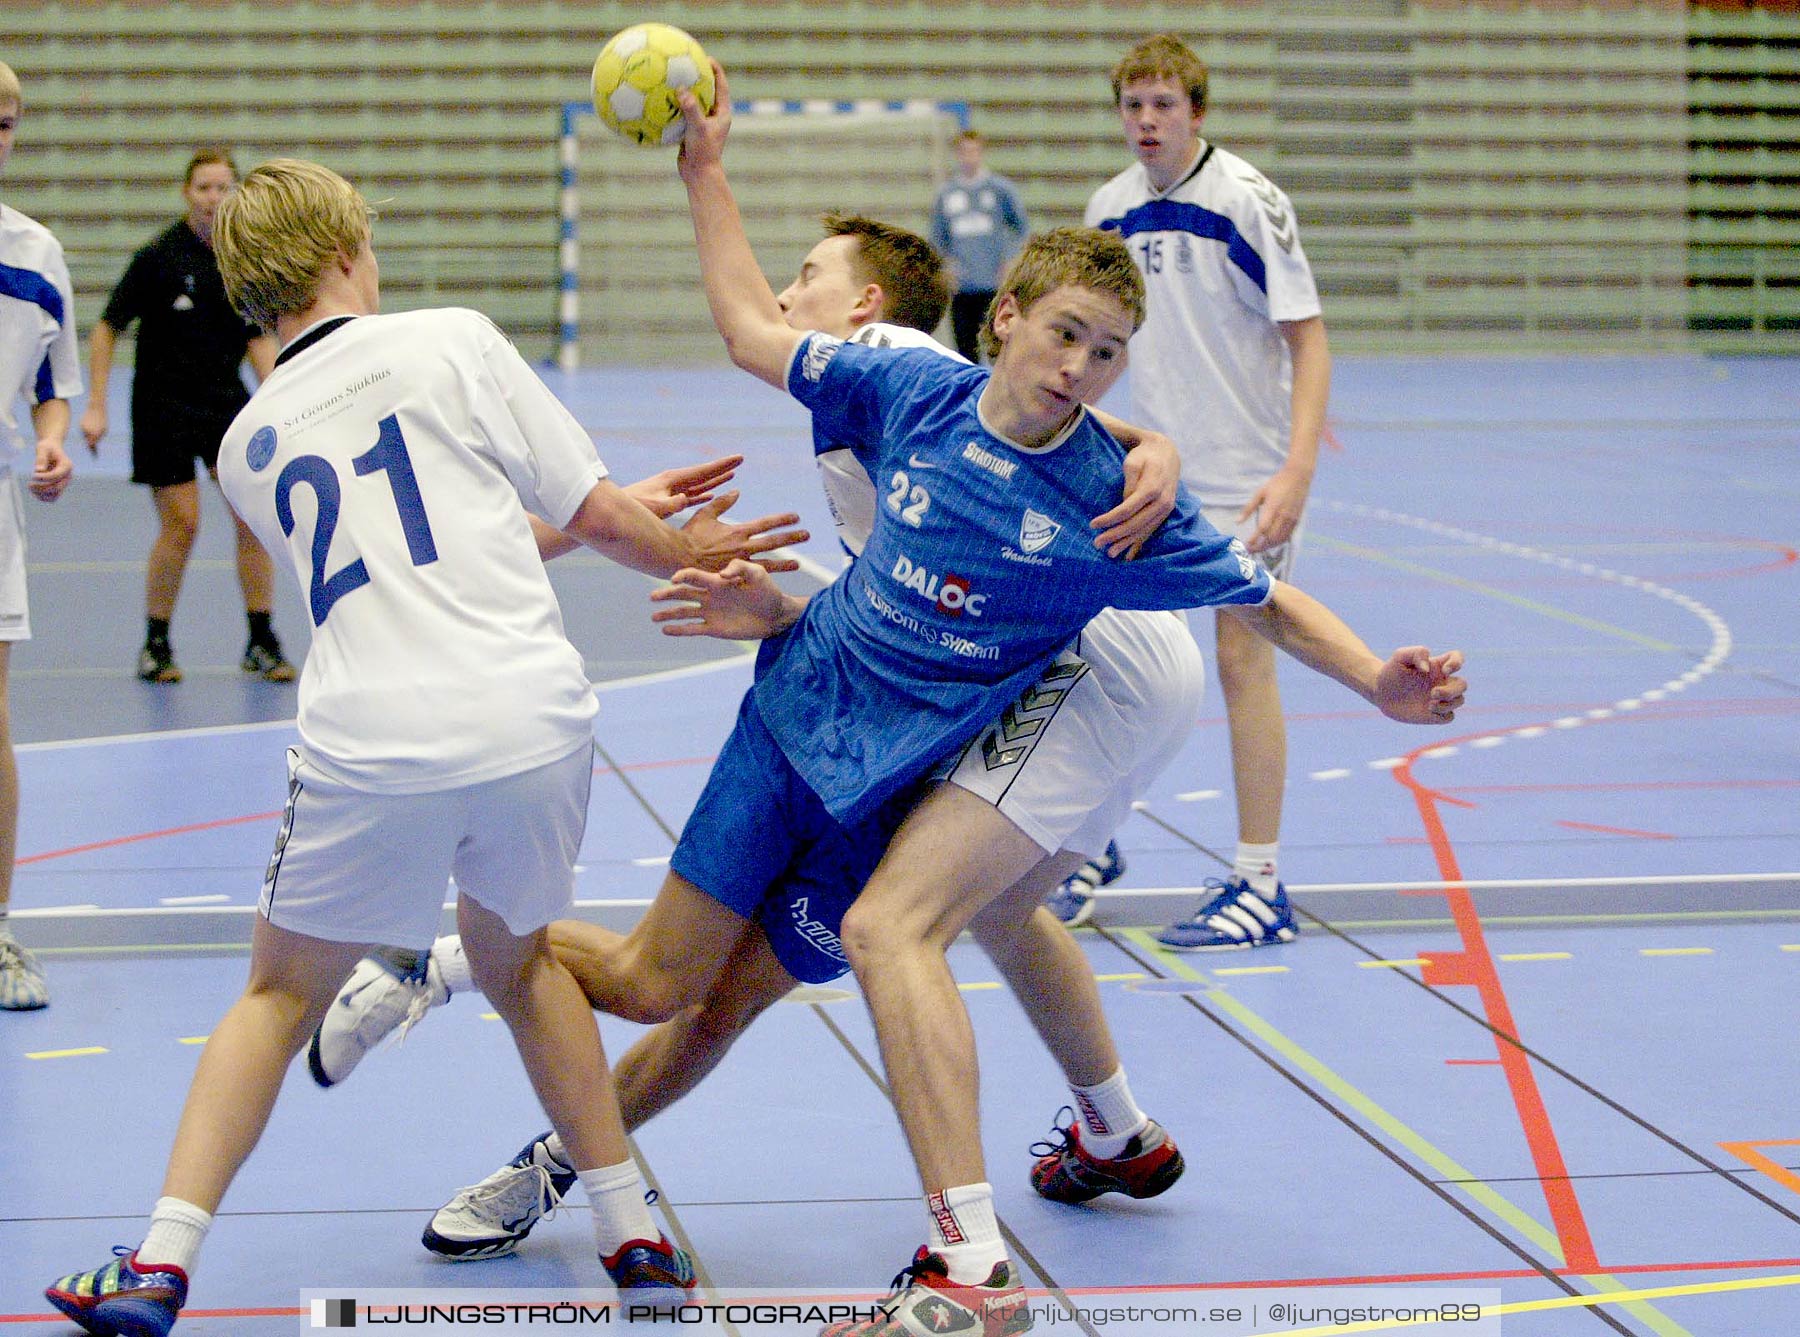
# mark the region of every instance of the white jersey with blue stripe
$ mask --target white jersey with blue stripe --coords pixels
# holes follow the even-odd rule
[[[1320,316],[1320,303],[1288,197],[1241,157],[1202,141],[1194,167],[1165,191],[1155,191],[1143,164],[1137,162],[1093,193],[1086,210],[1085,223],[1121,234],[1143,274],[1147,291],[1147,319],[1130,341],[1130,413],[1133,421],[1171,436],[1182,452],[1184,481],[1206,506],[1242,505],[1286,462],[1291,424],[1291,358],[1277,323]]]
[[[925,349],[871,348],[815,333],[800,341],[788,373],[789,391],[812,411],[822,439],[850,443],[876,486],[877,505],[868,544],[844,576],[811,600],[797,628],[764,646],[756,690],[764,719],[790,761],[840,821],[859,821],[990,721],[1095,614],[1107,607],[1159,609],[1265,602],[1271,582],[1238,543],[1211,529],[1187,496],[1134,562],[1117,562],[1093,546],[1089,520],[1117,503],[1124,449],[1085,411],[1044,447],[1026,448],[989,430],[977,407],[990,373]]]
[[[70,399],[82,392],[71,283],[62,248],[50,231],[19,211],[0,204],[0,473],[10,472],[16,451],[35,442],[35,434],[27,441],[16,415],[21,397],[34,406],[52,399]]]

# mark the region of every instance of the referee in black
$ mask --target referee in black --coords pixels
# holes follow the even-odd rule
[[[146,565],[146,640],[138,658],[137,675],[147,682],[172,683],[182,679],[170,641],[170,624],[201,517],[196,459],[215,477],[220,438],[249,397],[240,369],[248,357],[260,381],[274,368],[276,340],[247,324],[228,303],[212,249],[212,224],[217,207],[237,182],[231,155],[219,148],[202,148],[191,157],[182,189],[188,212],[135,254],[90,336],[89,402],[80,424],[90,452],[96,452],[108,426],[106,394],[117,336],[138,321],[131,403],[133,482],[151,487],[159,528]],[[271,627],[273,572],[270,557],[241,520],[236,520],[236,566],[250,630],[240,668],[274,682],[291,681],[295,675]]]

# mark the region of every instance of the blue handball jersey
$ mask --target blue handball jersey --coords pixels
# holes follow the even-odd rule
[[[1118,503],[1124,449],[1084,411],[1060,437],[1040,448],[1022,448],[985,428],[976,407],[989,373],[929,350],[867,347],[816,333],[801,341],[788,372],[789,391],[813,412],[816,442],[852,443],[880,498],[867,548],[839,580],[811,600],[797,627],[763,647],[755,690],[761,714],[789,760],[840,822],[860,821],[989,721],[1103,608],[1176,609],[1219,604],[1258,604],[1270,597],[1270,580],[1240,544],[1211,528],[1184,492],[1170,518],[1132,562],[1111,559],[1093,546],[1090,519]]]

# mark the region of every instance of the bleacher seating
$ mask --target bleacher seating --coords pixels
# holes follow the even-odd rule
[[[990,162],[1019,182],[1037,223],[1077,222],[1088,191],[1126,163],[1105,86],[1108,66],[1136,38],[1167,28],[1183,33],[1213,68],[1208,134],[1253,160],[1294,197],[1340,349],[1667,347],[1792,351],[1800,325],[1800,13],[1764,8],[1683,8],[1652,0],[1488,3],[1470,0],[928,0],[689,0],[658,15],[687,25],[729,66],[739,96],[963,99],[990,140]],[[342,169],[382,205],[378,235],[389,307],[455,302],[486,308],[534,352],[547,352],[556,320],[558,107],[585,94],[588,66],[606,35],[645,12],[614,0],[175,0],[64,0],[11,25],[3,53],[24,80],[28,111],[0,198],[50,223],[68,246],[83,322],[93,318],[131,251],[180,210],[175,178],[196,143],[228,143],[245,165],[282,152],[316,156]]]

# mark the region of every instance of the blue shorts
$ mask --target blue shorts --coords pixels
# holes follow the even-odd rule
[[[820,983],[840,977],[850,969],[839,935],[843,914],[858,895],[917,796],[910,791],[889,802],[873,818],[852,828],[839,824],[789,762],[760,717],[752,691],[744,696],[736,723],[685,826],[671,860],[671,869],[734,913],[758,925],[783,967],[801,982]]]

